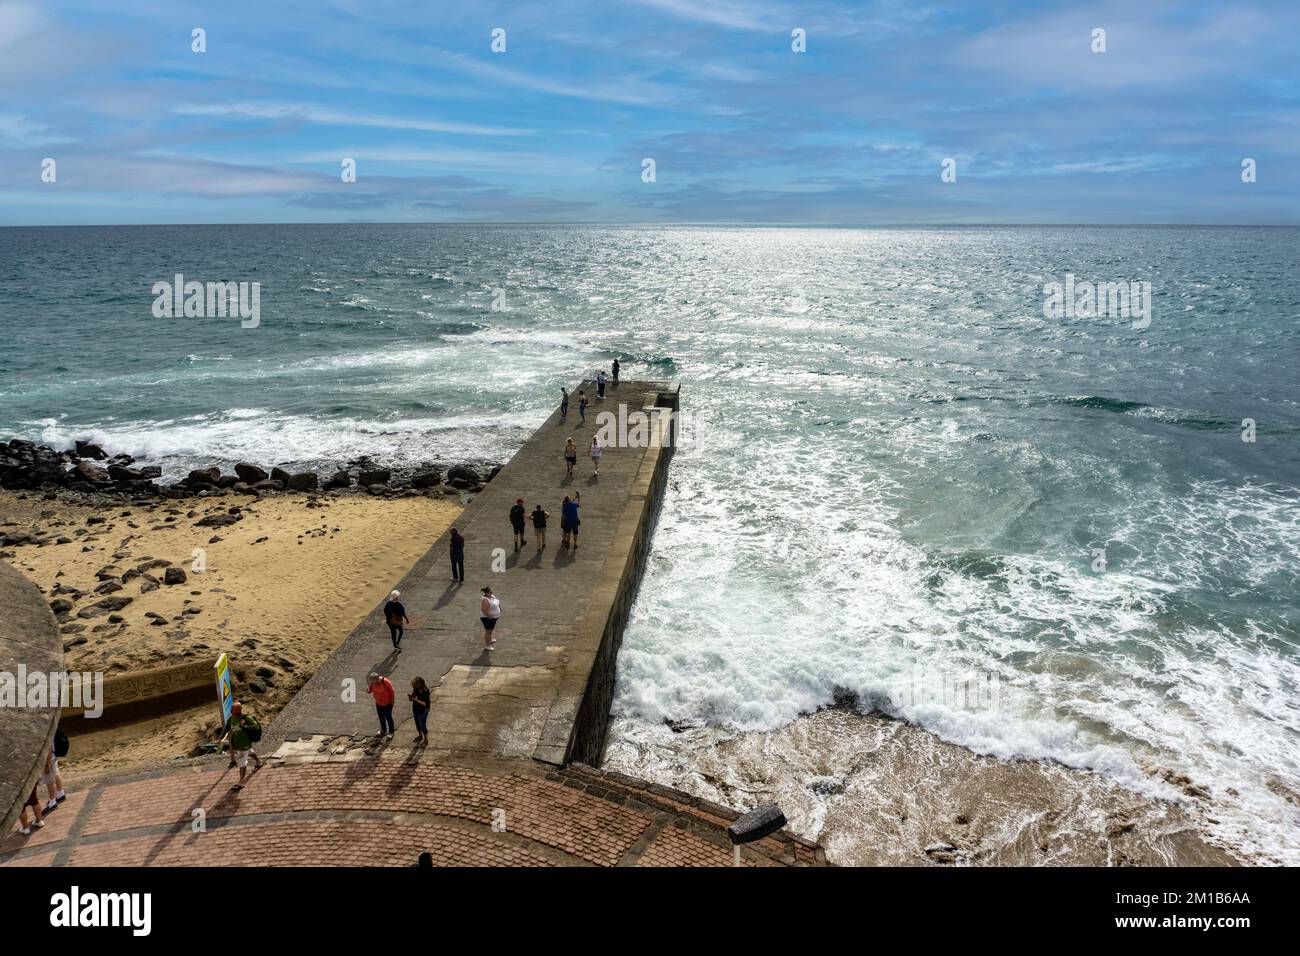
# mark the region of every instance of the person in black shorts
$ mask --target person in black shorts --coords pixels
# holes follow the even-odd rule
[[[538,551],[545,549],[545,533],[547,520],[550,516],[539,503],[531,514],[535,535],[538,541]]]
[[[525,522],[526,510],[524,506],[524,499],[520,498],[510,510],[509,516],[514,532],[514,550],[518,551],[522,545],[526,544],[525,536]]]
[[[561,421],[566,421],[569,407],[569,395],[566,387],[561,387],[562,397],[560,407],[560,411]]]
[[[576,464],[577,456],[576,444],[571,436],[566,442],[564,452],[564,456],[566,464],[566,477],[573,478],[574,469]]]
[[[619,379],[621,366],[619,361],[616,357],[612,364],[612,384],[616,386],[619,384]]]

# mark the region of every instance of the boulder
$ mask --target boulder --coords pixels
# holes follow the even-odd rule
[[[235,465],[234,470],[240,481],[250,485],[254,485],[259,482],[267,480],[270,477],[266,471],[257,466],[247,462],[241,462]]]
[[[77,457],[98,460],[103,460],[109,457],[100,445],[86,441],[76,441],[75,444]]]
[[[285,484],[286,490],[297,491],[316,491],[319,483],[315,473],[307,472],[306,473],[291,474]]]
[[[72,479],[93,484],[103,484],[111,480],[108,470],[87,460],[79,460],[68,475]]]
[[[147,477],[143,470],[125,466],[118,464],[110,464],[107,469],[109,477],[115,481],[125,482],[146,480]]]
[[[286,485],[290,477],[290,473],[279,467],[274,467],[271,472],[270,477],[271,479],[279,482],[283,485]]]
[[[418,473],[412,476],[411,481],[411,487],[422,489],[431,488],[437,485],[441,482],[441,474],[436,470],[431,470]]]
[[[226,527],[242,520],[242,514],[236,513],[223,513],[206,516],[195,523],[195,527]]]
[[[352,482],[351,477],[347,471],[339,470],[325,482],[323,486],[325,490],[342,489],[350,487]]]
[[[273,479],[269,479],[255,483],[252,487],[257,492],[271,491],[280,491],[284,490],[284,485],[281,481]]]
[[[484,479],[474,467],[466,465],[455,465],[448,470],[447,479],[448,483],[456,487],[463,487],[454,483],[456,479],[467,483],[467,486],[481,485]]]
[[[179,567],[173,566],[167,568],[164,574],[164,583],[168,585],[176,585],[185,583],[187,579],[186,571]]]
[[[391,477],[391,470],[380,468],[378,469],[365,470],[359,473],[358,478],[358,483],[363,486],[380,485],[384,485],[388,483]]]
[[[185,486],[192,487],[199,485],[216,486],[221,477],[219,468],[213,467],[205,469],[199,469],[191,470],[183,483]]]

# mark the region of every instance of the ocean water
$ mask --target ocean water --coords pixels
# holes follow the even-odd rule
[[[87,436],[177,473],[210,461],[318,464],[367,453],[393,462],[503,457],[551,411],[560,387],[620,356],[626,377],[679,379],[696,439],[676,457],[650,564],[621,652],[611,747],[662,747],[682,725],[771,731],[850,692],[861,706],[906,719],[979,753],[1089,767],[1140,791],[1183,799],[1165,778],[1180,773],[1209,795],[1213,836],[1253,858],[1300,863],[1300,398],[1300,230],[1280,228],[934,228],[921,230],[349,225],[0,229],[0,432],[62,445]],[[153,317],[151,286],[179,272],[196,281],[261,281],[261,325],[244,330],[236,319]],[[1045,317],[1044,283],[1149,281],[1150,325],[1120,315]]]

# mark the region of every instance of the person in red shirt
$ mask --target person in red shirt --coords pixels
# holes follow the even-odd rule
[[[395,732],[395,727],[392,715],[395,697],[395,690],[391,681],[387,677],[371,671],[368,678],[368,691],[374,699],[380,723],[380,736],[392,736]]]

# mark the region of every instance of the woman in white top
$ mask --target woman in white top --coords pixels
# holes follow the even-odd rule
[[[603,452],[603,448],[597,435],[593,435],[590,447],[590,455],[593,462],[593,474],[598,476],[600,460]]]
[[[484,629],[484,649],[489,651],[493,649],[496,642],[493,636],[493,632],[501,613],[501,604],[499,600],[493,593],[491,587],[483,587],[482,592],[483,596],[480,603],[481,619]]]

